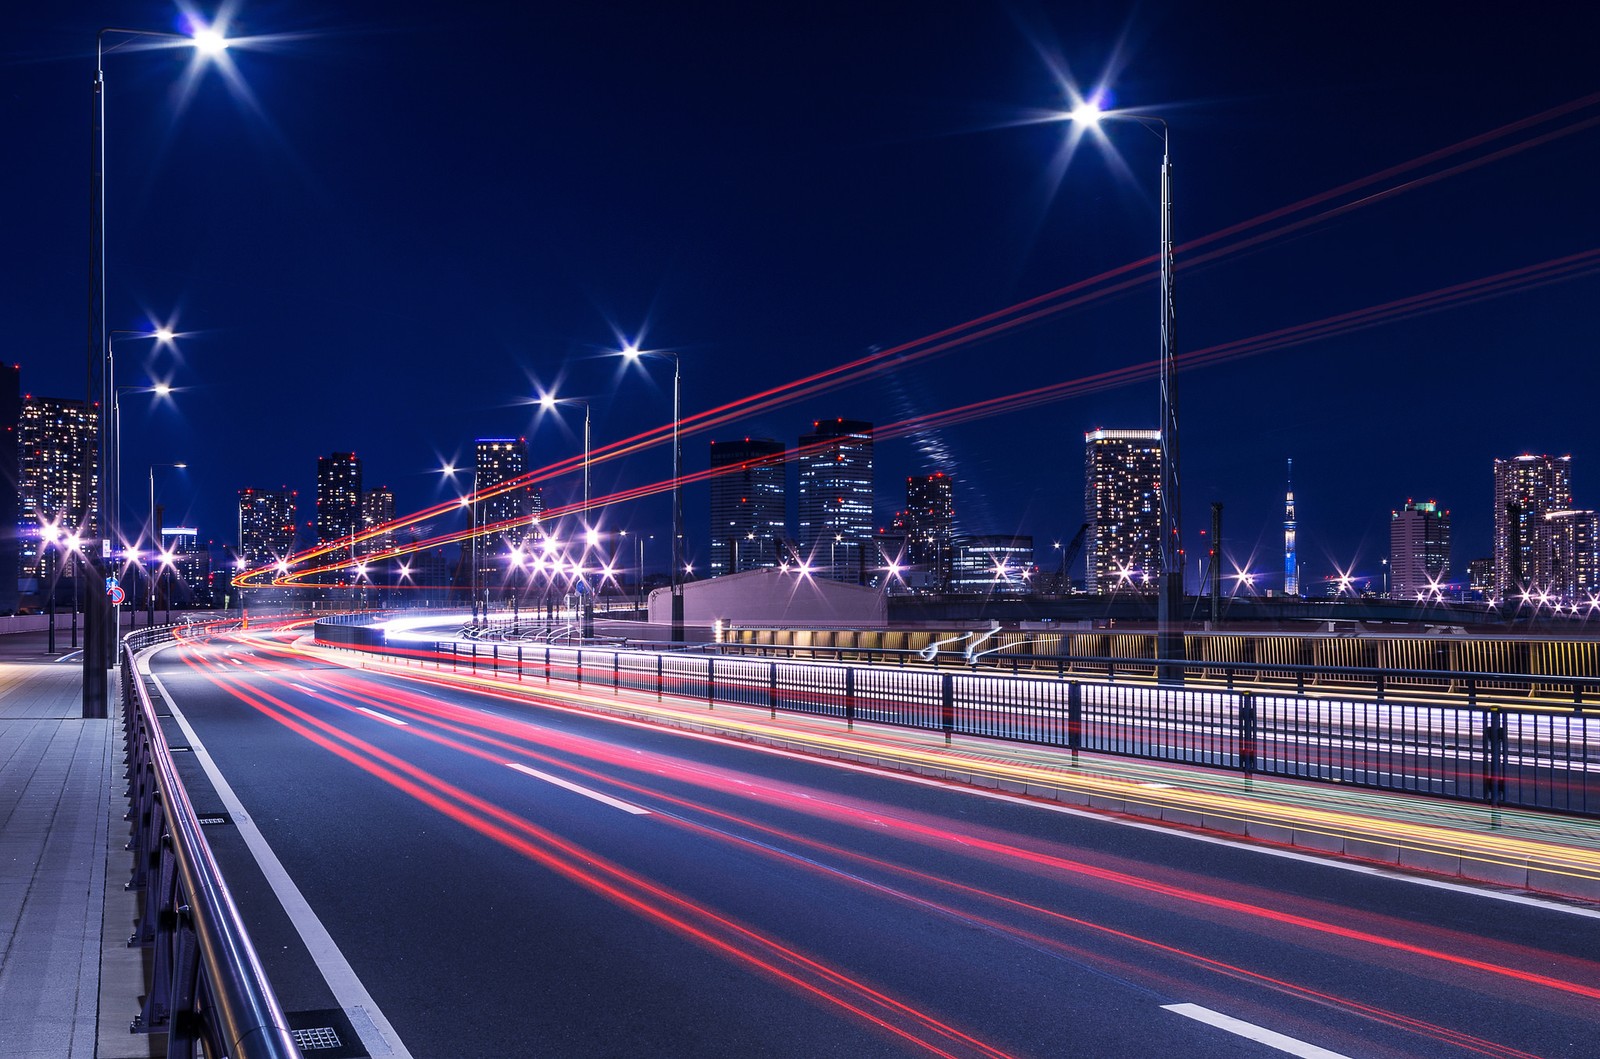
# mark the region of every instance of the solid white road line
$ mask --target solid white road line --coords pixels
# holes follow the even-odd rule
[[[609,796],[602,793],[570,782],[553,775],[537,770],[517,762],[507,762],[507,767],[524,774],[547,782],[629,813],[636,815],[649,815],[650,811],[641,807]]]
[[[1192,1004],[1163,1005],[1164,1009],[1303,1059],[1349,1059],[1343,1055],[1223,1014],[1201,1006]]]
[[[271,848],[159,678],[150,673],[173,718],[184,733],[196,759],[206,773],[233,822],[327,982],[338,1003],[344,1009],[368,1053],[375,1059],[414,1059]]]
[[[407,727],[410,723],[400,719],[366,707],[358,706],[355,709],[381,721],[388,723],[395,726]]]

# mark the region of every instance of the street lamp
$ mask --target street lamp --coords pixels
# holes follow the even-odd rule
[[[590,486],[591,450],[591,407],[588,401],[569,398],[557,398],[552,392],[540,396],[540,406],[546,410],[553,410],[557,404],[581,405],[584,411],[583,452],[583,488],[580,518],[583,526],[586,550],[596,544],[596,534],[588,519],[591,496]],[[580,638],[593,637],[594,617],[593,593],[583,579],[580,565],[577,583],[579,592],[582,597],[580,631]]]
[[[148,532],[151,543],[152,575],[154,574],[155,563],[158,553],[162,553],[159,521],[156,512],[154,471],[158,468],[167,468],[184,469],[187,465],[182,462],[174,463],[157,463],[149,466],[149,515]],[[147,625],[154,625],[154,602],[155,590],[153,581],[147,585]],[[170,558],[170,553],[163,553],[162,557],[164,561]],[[168,608],[170,618],[170,598]]]
[[[1158,531],[1160,541],[1159,554],[1156,659],[1181,662],[1186,654],[1181,626],[1174,629],[1174,619],[1181,615],[1183,592],[1183,560],[1179,474],[1178,398],[1175,365],[1176,350],[1172,226],[1171,172],[1168,124],[1159,117],[1131,112],[1101,111],[1097,94],[1079,102],[1067,117],[1082,127],[1097,128],[1103,119],[1132,120],[1158,133],[1162,141],[1160,251],[1160,439],[1162,466]],[[1163,680],[1182,679],[1182,666],[1161,669]]]
[[[121,501],[120,478],[121,453],[120,408],[122,394],[135,392],[152,393],[159,397],[165,397],[171,394],[171,386],[162,382],[147,386],[113,386],[107,404],[110,431],[106,489],[107,500],[104,537],[114,546],[124,543],[121,531]],[[150,331],[115,329],[107,332],[105,351],[106,374],[109,379],[115,376],[113,350],[114,342],[125,339],[152,339],[161,344],[171,344],[177,335],[171,329],[164,326]]]
[[[112,336],[106,329],[105,94],[104,59],[107,36],[176,41],[196,47],[201,55],[217,55],[228,45],[224,35],[214,27],[196,26],[194,36],[108,27],[97,32],[92,134],[90,286],[86,380],[86,407],[93,408],[98,394],[106,411],[98,418],[95,441],[85,443],[86,464],[99,469],[97,498],[102,521],[100,556],[91,556],[96,563],[108,557],[112,537],[108,531],[116,516],[109,503],[116,497],[110,473],[110,412],[116,393],[110,346]],[[86,609],[86,643],[83,662],[83,716],[93,718],[107,717],[107,671],[114,663],[116,629],[110,626],[109,597],[97,591],[90,594],[91,603]]]
[[[625,359],[631,362],[647,356],[670,357],[674,365],[673,388],[672,447],[673,451],[672,492],[672,556],[670,565],[671,591],[671,638],[673,642],[682,642],[684,638],[684,610],[682,580],[682,501],[680,468],[681,456],[680,434],[681,414],[681,363],[678,353],[671,351],[644,351],[630,344],[621,351]]]

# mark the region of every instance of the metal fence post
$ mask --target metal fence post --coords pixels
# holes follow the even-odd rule
[[[1075,752],[1082,748],[1082,687],[1080,681],[1071,681],[1068,686],[1068,709],[1067,742],[1068,748]]]
[[[516,649],[516,659],[517,677],[519,682],[523,680],[523,646],[519,644]]]
[[[664,655],[657,653],[656,681],[656,688],[658,701],[663,700],[664,684]]]
[[[714,709],[715,703],[715,688],[714,657],[706,656],[706,696],[708,703],[708,708]]]
[[[1253,773],[1256,766],[1257,715],[1253,692],[1245,691],[1239,695],[1239,768],[1247,774]]]
[[[855,667],[850,667],[845,670],[845,689],[844,698],[845,716],[847,724],[847,730],[853,730],[855,715],[855,698],[854,687]]]
[[[544,672],[547,685],[552,682],[552,650],[548,645],[544,652]]]
[[[775,720],[778,704],[778,672],[776,660],[769,664],[769,686],[768,690],[769,700],[769,717]]]
[[[614,694],[620,691],[620,651],[613,651],[613,690]]]
[[[577,684],[581,687],[583,683],[583,661],[581,647],[575,652],[575,679]]]
[[[951,743],[954,727],[954,674],[943,674],[941,678],[941,726],[947,745]]]
[[[1483,799],[1493,805],[1503,804],[1505,797],[1506,773],[1507,733],[1499,707],[1491,706],[1484,712],[1483,769]]]

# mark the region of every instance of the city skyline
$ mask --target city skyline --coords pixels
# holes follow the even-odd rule
[[[631,340],[681,353],[685,415],[700,413],[1104,274],[1153,252],[1158,146],[1138,128],[1106,126],[1106,147],[1073,137],[1053,116],[1111,69],[1116,104],[1146,108],[1173,126],[1179,355],[1210,350],[1500,275],[1506,282],[1418,304],[1429,316],[1359,316],[1362,328],[1238,360],[1183,364],[1186,546],[1197,554],[1198,518],[1213,500],[1225,503],[1227,548],[1270,572],[1281,554],[1282,460],[1293,456],[1305,585],[1339,568],[1375,576],[1391,510],[1407,496],[1435,496],[1454,510],[1457,565],[1490,551],[1487,461],[1521,452],[1583,455],[1582,395],[1595,389],[1580,323],[1593,280],[1550,268],[1517,287],[1512,272],[1585,254],[1597,234],[1580,178],[1597,150],[1591,77],[1553,54],[1584,34],[1537,31],[1454,6],[1445,34],[1420,10],[1387,16],[1381,40],[1365,33],[1359,8],[1334,16],[1188,11],[1174,4],[1092,14],[957,7],[911,33],[889,12],[852,15],[849,34],[769,14],[738,25],[631,9],[602,29],[584,12],[563,12],[530,45],[521,16],[484,8],[485,41],[470,48],[431,23],[423,6],[352,4],[331,17],[305,8],[232,8],[243,36],[288,36],[230,51],[234,79],[206,70],[182,90],[188,56],[126,48],[107,57],[109,318],[115,328],[175,324],[178,344],[119,344],[120,380],[136,386],[171,377],[173,400],[124,402],[124,479],[151,463],[188,461],[190,470],[162,487],[175,516],[222,540],[238,488],[286,485],[309,497],[311,455],[356,449],[406,512],[447,498],[437,465],[467,458],[472,437],[528,435],[534,467],[575,456],[573,428],[540,420],[531,403],[541,387],[588,395],[600,443],[669,421],[665,376],[619,370],[604,354]],[[875,446],[879,481],[959,469],[962,518],[974,531],[1066,538],[1078,523],[1077,430],[1155,427],[1154,382],[1104,385],[1155,356],[1155,287],[1150,281],[830,394],[751,412],[726,433],[792,438],[794,423],[841,412],[912,428]],[[82,248],[86,246],[87,104],[95,23],[31,12],[5,55],[23,94],[20,140],[38,145],[0,185],[19,206],[18,248],[40,265],[19,279],[15,353],[27,392],[75,397],[82,384]],[[1290,218],[1298,227],[1227,256],[1209,235],[1436,153],[1434,160]],[[538,111],[506,139],[493,62],[475,49],[531,46]],[[1081,388],[1055,402],[952,423],[936,416],[968,403],[1076,380]],[[596,468],[596,493],[665,479],[671,459],[661,446]],[[753,65],[741,49],[775,27],[845,77],[820,83],[780,54]],[[1562,384],[1514,405],[1484,405],[1494,377],[1533,361]],[[662,495],[616,511],[617,524],[663,533],[670,513]],[[113,24],[173,29],[171,7],[113,3]],[[705,540],[703,505],[686,501],[690,540]],[[685,436],[685,472],[704,469],[705,447]],[[885,526],[897,501],[879,489],[873,522]],[[681,78],[673,46],[696,56],[696,76]],[[1486,96],[1477,70],[1491,58],[1500,75]],[[425,55],[435,75],[418,85],[405,76]],[[447,106],[460,122],[407,121]],[[511,195],[510,174],[533,174],[532,184]],[[124,518],[140,492],[124,481]],[[1354,50],[1377,78],[1344,62]]]

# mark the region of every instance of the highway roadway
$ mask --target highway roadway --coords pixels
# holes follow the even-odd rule
[[[150,667],[175,708],[168,731],[215,850],[287,1010],[344,1009],[367,1054],[422,1057],[625,1056],[1593,1056],[1600,1016],[1600,916],[1592,909],[1391,874],[1357,873],[1332,862],[595,715],[563,703],[559,689],[478,687],[420,670],[410,678],[359,672],[267,632],[158,651]]]

